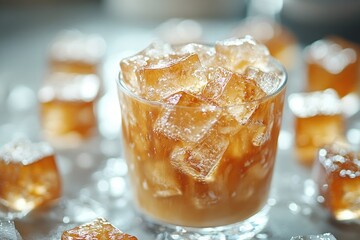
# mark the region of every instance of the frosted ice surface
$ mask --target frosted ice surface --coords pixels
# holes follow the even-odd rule
[[[8,163],[13,162],[20,162],[25,165],[41,159],[45,157],[53,154],[53,149],[48,143],[44,142],[36,143],[32,143],[30,140],[23,138],[17,139],[3,146],[0,150],[0,159]]]
[[[187,91],[196,94],[202,91],[206,84],[207,80],[202,68],[199,58],[197,54],[193,54],[178,58],[171,62],[167,61],[166,65],[159,65],[147,67],[139,69],[138,74],[141,91],[145,98],[152,101],[157,101],[179,91]]]
[[[248,67],[245,72],[245,76],[256,81],[263,91],[268,95],[269,95],[275,92],[279,87],[280,83],[280,79],[278,75],[273,72],[264,72],[256,68],[252,67]]]
[[[289,96],[289,106],[292,111],[296,116],[304,118],[319,115],[333,115],[340,114],[342,110],[341,109],[341,101],[335,91],[331,89],[326,89],[328,90],[303,93],[294,93]]]

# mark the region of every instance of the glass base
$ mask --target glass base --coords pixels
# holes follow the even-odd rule
[[[196,228],[177,226],[156,221],[146,216],[142,216],[144,222],[152,231],[156,233],[156,240],[176,240],[180,239],[189,240],[199,240],[197,239],[206,240],[244,240],[253,238],[256,234],[263,230],[266,225],[268,221],[268,213],[270,208],[267,204],[262,210],[255,215],[248,219],[244,221],[238,223],[222,226],[217,227],[201,228]]]

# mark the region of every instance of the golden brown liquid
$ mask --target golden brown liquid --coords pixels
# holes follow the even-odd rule
[[[143,212],[155,219],[164,222],[183,226],[200,227],[220,226],[235,223],[247,219],[263,208],[267,201],[277,147],[277,138],[279,133],[284,95],[284,88],[280,93],[262,102],[245,125],[241,125],[223,111],[221,120],[219,120],[201,141],[202,145],[210,151],[217,148],[217,144],[229,143],[218,164],[211,169],[199,166],[198,172],[191,161],[182,163],[189,165],[181,170],[175,165],[171,155],[174,151],[187,145],[184,141],[171,139],[158,132],[154,131],[154,125],[163,111],[163,107],[139,101],[120,91],[120,99],[122,107],[122,125],[125,157],[128,163],[137,207]],[[191,122],[201,121],[197,116],[199,109],[192,110],[185,107],[192,117]],[[200,164],[207,164],[210,159],[203,159]],[[202,174],[206,175],[206,179],[198,176]],[[265,140],[261,140],[263,135],[267,136]],[[204,173],[204,168],[209,170]]]
[[[53,154],[52,156],[48,156],[38,160],[28,165],[24,165],[19,162],[14,162],[6,163],[0,158],[0,207],[1,205],[11,211],[16,212],[29,211],[39,206],[50,202],[61,197],[61,180],[57,168]]]

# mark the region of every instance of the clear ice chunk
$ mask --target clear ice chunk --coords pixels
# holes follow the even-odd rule
[[[280,79],[278,75],[273,72],[264,72],[254,67],[248,67],[245,71],[244,75],[248,78],[252,79],[258,83],[258,84],[264,92],[268,95],[273,94],[279,87],[280,83]]]
[[[291,238],[290,240],[336,240],[336,238],[330,233],[325,233],[323,234],[316,235],[300,236],[296,236]]]
[[[216,43],[215,47],[217,59],[220,64],[230,70],[237,72],[242,72],[249,66],[256,67],[262,69],[266,68],[269,58],[269,52],[266,46],[257,42],[250,36],[246,36],[243,38],[235,38],[229,39]]]
[[[193,54],[178,58],[165,65],[155,65],[138,69],[138,76],[141,88],[141,94],[147,99],[153,101],[158,101],[169,96],[170,95],[179,91],[187,91],[194,94],[201,92],[207,81],[197,54]]]
[[[212,47],[204,45],[194,43],[190,43],[179,48],[178,50],[178,54],[183,55],[193,54],[197,54],[198,55],[200,60],[204,67],[205,66],[213,66],[215,63],[215,49]]]
[[[226,107],[227,111],[241,124],[245,124],[247,122],[258,106],[255,100],[257,100],[265,96],[266,94],[253,79],[249,79],[245,76],[240,74],[233,74],[228,81],[218,81],[217,88],[222,88],[222,93],[213,100],[218,106],[222,107]]]

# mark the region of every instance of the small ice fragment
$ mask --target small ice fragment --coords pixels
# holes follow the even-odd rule
[[[330,233],[323,233],[325,234],[316,235],[300,236],[296,236],[291,238],[290,240],[336,240],[336,238]]]

